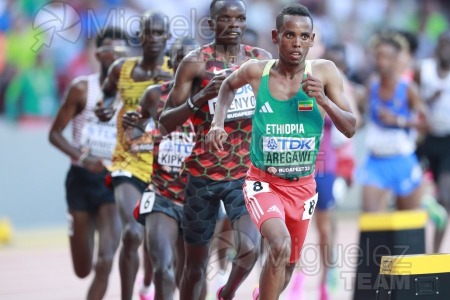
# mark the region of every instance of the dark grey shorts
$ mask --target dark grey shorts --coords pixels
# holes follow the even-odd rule
[[[183,229],[184,240],[188,243],[194,245],[204,245],[211,241],[214,231],[220,207],[220,199],[224,204],[226,212],[232,223],[237,219],[244,215],[248,215],[244,199],[242,186],[244,182],[244,178],[238,180],[228,181],[215,181],[207,179],[190,176],[187,181],[185,203],[183,207],[184,212]]]

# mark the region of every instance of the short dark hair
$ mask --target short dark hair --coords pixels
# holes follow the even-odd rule
[[[409,51],[411,55],[415,55],[416,51],[417,53],[418,45],[418,41],[417,36],[413,33],[409,31],[405,30],[398,30],[398,33],[402,35],[407,41],[409,47]]]
[[[128,37],[125,31],[118,27],[107,27],[107,28],[100,32],[99,33],[96,37],[96,46],[97,48],[101,46],[105,39],[120,39],[124,40],[128,45]]]
[[[285,15],[296,16],[303,16],[307,17],[311,20],[311,24],[313,27],[313,20],[310,12],[306,6],[299,4],[293,3],[288,6],[284,7],[279,13],[276,18],[276,29],[279,30],[283,24],[284,20]]]
[[[217,13],[216,8],[216,3],[220,1],[231,1],[229,0],[211,0],[210,7],[210,16],[214,16]],[[245,6],[246,4],[244,0],[230,0],[233,1],[240,1],[244,3]]]
[[[166,31],[170,31],[170,24],[168,16],[164,13],[160,11],[156,10],[149,10],[140,16],[140,31],[143,31],[145,27],[147,22],[149,22],[151,26],[154,21],[155,20],[159,18],[163,20]]]
[[[370,40],[369,45],[374,48],[375,48],[382,44],[391,46],[398,52],[399,52],[405,49],[409,51],[409,48],[408,43],[405,37],[396,32],[390,31],[385,31],[374,35]]]

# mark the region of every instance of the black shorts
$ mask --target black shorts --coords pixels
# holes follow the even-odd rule
[[[129,183],[131,184],[138,189],[141,194],[145,191],[148,185],[148,183],[146,183],[134,176],[118,175],[114,175],[114,171],[111,175],[112,179],[112,185],[114,188],[123,183]]]
[[[190,176],[187,181],[185,203],[183,207],[184,214],[183,225],[183,234],[186,242],[193,245],[203,245],[210,242],[214,232],[220,206],[220,200],[222,200],[229,218],[232,223],[237,219],[244,215],[249,215],[246,208],[243,193],[243,188],[244,178],[238,180],[228,181],[216,181]]]
[[[450,172],[450,136],[439,137],[430,135],[428,135],[421,146],[421,154],[426,157],[428,161],[429,167],[433,174],[434,180],[437,181],[440,175],[445,172]]]
[[[162,213],[174,219],[179,225],[180,232],[182,228],[183,214],[183,206],[175,203],[171,200],[165,197],[155,193],[155,201],[151,210],[151,211],[143,213],[139,213],[137,220],[139,223],[145,226],[145,220],[147,215],[157,212]],[[140,209],[137,206],[136,209]]]
[[[114,195],[112,191],[106,187],[104,182],[107,172],[105,171],[99,174],[93,173],[84,168],[72,165],[68,172],[65,183],[66,191],[66,198],[69,209],[80,211],[86,211],[94,213],[98,210],[99,206],[105,204],[114,203]]]

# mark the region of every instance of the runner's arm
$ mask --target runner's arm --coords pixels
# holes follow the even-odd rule
[[[87,82],[85,78],[76,78],[71,84],[65,94],[63,104],[59,110],[54,121],[53,122],[49,134],[49,139],[50,143],[67,155],[74,161],[78,161],[83,154],[81,150],[71,145],[65,137],[64,138],[63,132],[69,122],[86,107]]]
[[[256,76],[258,67],[257,65],[258,61],[254,60],[249,60],[243,64],[240,68],[235,71],[227,78],[225,80],[221,86],[218,97],[215,109],[214,118],[213,118],[210,131],[207,133],[206,140],[215,151],[223,150],[223,143],[227,138],[227,134],[224,129],[224,124],[226,115],[238,89],[246,84],[251,83]]]
[[[326,60],[318,60],[317,64],[314,70],[321,77],[322,81],[309,73],[303,81],[303,89],[310,97],[314,97],[319,105],[321,106],[330,117],[338,130],[342,132],[345,136],[349,138],[353,136],[356,130],[356,119],[351,111],[347,100],[343,90],[343,82],[339,71],[333,62]]]

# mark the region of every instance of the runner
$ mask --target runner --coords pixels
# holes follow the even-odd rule
[[[269,58],[270,54],[264,50],[240,44],[246,23],[246,7],[244,2],[239,0],[212,0],[210,7],[210,15],[209,24],[215,35],[215,41],[189,54],[181,63],[176,74],[175,85],[170,93],[160,120],[160,129],[162,133],[173,131],[190,117],[195,128],[196,138],[192,154],[185,160],[185,170],[189,175],[186,188],[186,199],[184,207],[184,218],[183,233],[185,242],[186,260],[182,278],[181,293],[185,299],[197,299],[204,288],[206,276],[210,242],[215,228],[217,213],[222,199],[234,230],[237,252],[227,284],[218,290],[218,299],[232,299],[238,288],[251,271],[257,259],[259,240],[257,231],[246,210],[242,193],[243,179],[248,168],[249,156],[248,148],[250,137],[251,119],[254,109],[254,94],[249,86],[243,87],[235,100],[234,111],[229,114],[227,129],[232,132],[233,140],[226,145],[229,152],[223,155],[210,152],[205,144],[205,134],[209,130],[220,85],[229,73],[249,59]]]
[[[156,299],[173,299],[174,288],[179,284],[184,263],[184,246],[182,238],[182,222],[184,193],[186,177],[181,177],[180,173],[183,161],[191,152],[194,140],[194,134],[192,125],[189,120],[169,135],[162,137],[157,129],[152,131],[154,142],[153,156],[154,154],[152,181],[134,210],[135,217],[141,224],[145,226],[146,244],[153,268]],[[152,122],[156,121],[173,86],[173,80],[162,84],[153,85],[146,89],[141,101],[141,107],[137,113],[128,113],[124,121],[125,126],[139,126],[139,120],[148,120]],[[186,37],[175,40],[170,49],[171,64],[175,73],[182,58],[190,51],[200,46],[195,40]]]
[[[50,142],[64,153],[70,157],[72,163],[66,178],[66,197],[68,208],[70,247],[75,274],[82,279],[88,276],[93,268],[94,234],[98,230],[98,256],[94,267],[95,275],[88,292],[87,299],[102,299],[105,295],[115,253],[120,240],[120,220],[114,200],[113,192],[105,186],[104,181],[107,172],[105,168],[110,164],[112,154],[116,141],[116,117],[105,123],[98,121],[94,113],[95,105],[101,93],[101,85],[105,78],[109,67],[114,61],[125,54],[127,42],[125,33],[117,28],[107,28],[96,39],[96,56],[101,68],[100,73],[79,77],[74,80],[66,92],[64,102],[57,115],[52,125],[49,136]],[[73,121],[72,132],[72,144],[64,137],[63,132],[70,121]]]
[[[211,128],[207,138],[213,151],[225,151],[224,144],[228,136],[224,128],[224,120],[237,90],[246,84],[251,85],[256,97],[256,103],[252,134],[251,153],[252,164],[248,172],[244,186],[244,192],[247,208],[254,222],[269,245],[270,250],[260,278],[260,286],[254,292],[254,299],[277,299],[288,284],[296,263],[299,259],[309,223],[317,202],[316,184],[314,177],[315,163],[320,144],[320,138],[323,132],[324,114],[327,113],[338,129],[348,137],[354,135],[356,120],[350,110],[344,94],[341,76],[334,63],[326,60],[306,60],[309,49],[314,43],[313,23],[311,15],[305,6],[292,4],[281,11],[276,20],[276,29],[272,33],[272,40],[278,47],[280,60],[258,61],[249,61],[224,81],[220,90],[219,98]]]
[[[359,183],[363,185],[363,210],[367,212],[375,212],[387,210],[390,192],[394,193],[397,199],[396,205],[398,209],[416,209],[420,207],[423,194],[422,183],[422,172],[415,153],[415,137],[411,129],[415,128],[422,129],[426,128],[425,118],[426,114],[426,109],[422,103],[415,83],[405,81],[398,72],[397,64],[399,55],[402,49],[401,43],[396,35],[384,34],[375,37],[372,44],[375,51],[375,61],[379,79],[371,85],[369,93],[369,116],[367,138],[367,145],[369,152],[368,160],[359,168],[356,178]],[[413,116],[413,112],[417,112],[424,121],[418,122]]]
[[[422,62],[415,76],[415,80],[420,86],[421,95],[429,110],[429,114],[428,118],[430,125],[430,132],[426,135],[421,147],[422,152],[427,159],[435,182],[437,187],[437,195],[438,201],[447,209],[447,215],[450,210],[450,154],[448,150],[450,146],[450,91],[448,87],[450,83],[450,31],[445,31],[439,38],[434,58],[427,59]],[[436,231],[434,248],[434,252],[438,252],[440,248],[446,229],[447,223],[440,226],[436,226]]]
[[[96,113],[100,120],[107,120],[116,109],[114,99],[121,99],[122,107],[118,113],[117,128],[117,142],[113,157],[113,162],[110,168],[115,198],[118,205],[122,223],[122,247],[119,260],[122,294],[122,299],[127,300],[132,298],[134,284],[139,266],[138,248],[142,241],[142,229],[133,217],[133,210],[137,200],[141,197],[149,182],[152,171],[153,155],[153,142],[150,132],[125,132],[122,128],[122,117],[125,112],[135,110],[143,93],[148,86],[171,79],[172,75],[162,58],[166,43],[169,36],[169,24],[167,16],[159,12],[148,12],[142,16],[141,27],[139,35],[142,46],[142,56],[119,60],[112,65],[102,88],[104,96],[103,101],[99,102]],[[116,97],[118,93],[121,97]]]

